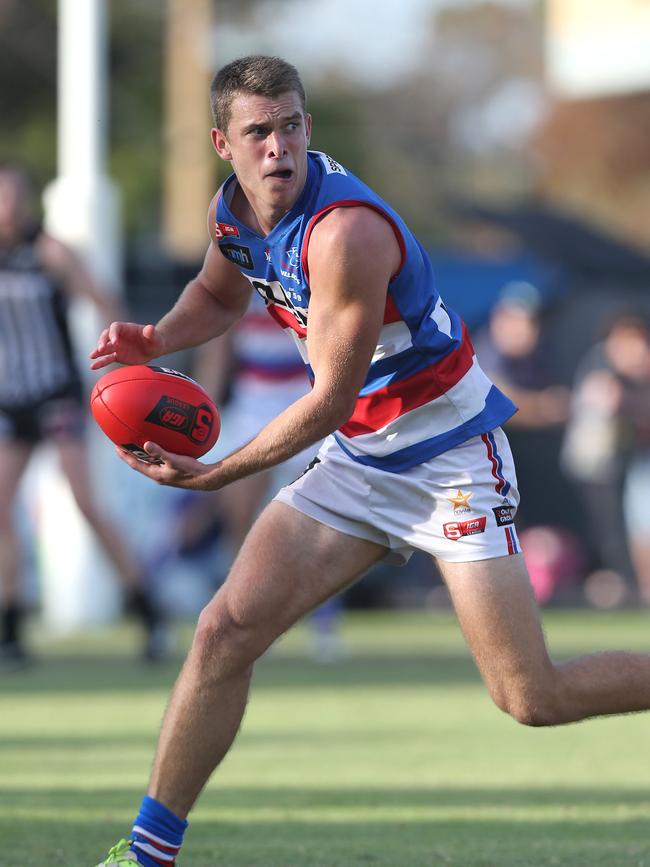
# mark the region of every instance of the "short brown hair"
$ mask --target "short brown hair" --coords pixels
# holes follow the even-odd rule
[[[274,98],[281,94],[291,91],[298,93],[304,111],[306,104],[305,91],[298,72],[294,66],[278,57],[261,55],[250,55],[233,61],[219,70],[213,78],[210,88],[211,105],[215,126],[225,132],[230,121],[232,102],[236,94],[241,92]]]

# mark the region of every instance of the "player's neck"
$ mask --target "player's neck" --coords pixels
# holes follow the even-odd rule
[[[239,221],[243,223],[255,232],[263,236],[268,235],[281,220],[292,208],[297,198],[288,206],[276,207],[270,206],[244,190],[238,181],[234,192],[230,208]]]

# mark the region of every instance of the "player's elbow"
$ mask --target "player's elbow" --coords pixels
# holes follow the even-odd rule
[[[519,684],[510,684],[506,689],[490,689],[491,695],[496,705],[520,724],[529,727],[544,727],[557,725],[566,720],[562,708],[560,697],[550,684]]]
[[[322,423],[322,435],[324,436],[338,429],[350,418],[354,411],[357,395],[337,390],[327,392],[313,392],[313,397],[318,407],[317,414]]]

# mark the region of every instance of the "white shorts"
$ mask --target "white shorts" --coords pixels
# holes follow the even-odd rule
[[[401,473],[392,473],[366,466],[352,460],[339,446],[332,435],[326,439],[312,467],[293,483],[281,489],[275,498],[322,523],[346,534],[375,542],[389,549],[387,559],[404,565],[415,550],[422,550],[444,561],[459,562],[483,560],[517,553],[521,551],[514,525],[519,496],[511,451],[504,432],[497,428],[490,433],[475,437],[443,454]]]

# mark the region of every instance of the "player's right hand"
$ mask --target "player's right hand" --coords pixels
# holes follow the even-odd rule
[[[115,362],[125,364],[140,364],[145,363],[164,354],[165,349],[163,337],[153,324],[143,325],[135,323],[125,322],[113,322],[110,326],[102,331],[98,340],[97,348],[90,354],[90,358],[95,360],[91,363],[91,369],[96,370]]]

